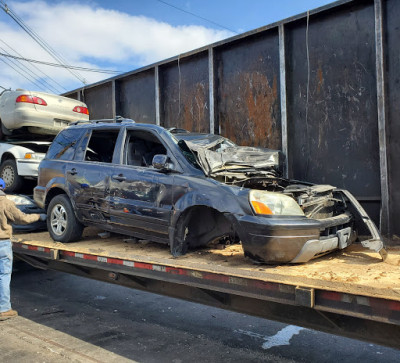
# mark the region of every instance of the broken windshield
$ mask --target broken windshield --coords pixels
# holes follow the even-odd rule
[[[177,143],[186,159],[188,160],[191,165],[198,169],[202,169],[198,162],[195,152],[193,148],[189,148],[187,143],[191,143],[205,149],[210,150],[214,152],[222,152],[228,148],[237,146],[236,144],[230,140],[220,136],[220,135],[209,134],[189,133],[171,134],[171,136],[175,143]]]
[[[270,170],[274,169],[278,171],[281,167],[281,161],[280,151],[251,147],[239,146],[230,140],[219,135],[209,134],[182,133],[182,134],[171,135],[176,139],[179,146],[187,160],[195,167],[204,171],[206,175],[210,176],[217,173],[229,171],[234,172],[244,171],[245,169],[260,170]]]

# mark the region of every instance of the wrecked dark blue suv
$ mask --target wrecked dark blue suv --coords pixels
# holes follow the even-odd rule
[[[47,209],[49,233],[55,241],[70,242],[80,240],[84,226],[93,225],[106,230],[168,244],[174,256],[183,255],[188,249],[213,243],[241,242],[246,256],[261,262],[304,262],[333,250],[345,248],[361,235],[370,236],[361,241],[366,246],[384,255],[383,245],[376,227],[352,195],[329,185],[317,185],[285,179],[281,176],[282,156],[279,151],[249,147],[239,147],[229,140],[218,135],[190,133],[180,130],[167,130],[157,125],[137,124],[130,120],[123,119],[118,122],[95,121],[74,124],[60,132],[53,142],[39,168],[38,186],[34,189],[34,198],[38,205]]]

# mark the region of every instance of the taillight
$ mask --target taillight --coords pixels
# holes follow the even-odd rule
[[[73,111],[75,112],[84,114],[89,115],[89,111],[88,108],[80,106],[75,106],[77,107],[74,107]]]
[[[29,103],[36,104],[44,106],[48,106],[47,105],[46,101],[41,98],[35,96],[25,95],[21,95],[17,97],[16,102],[17,103]]]

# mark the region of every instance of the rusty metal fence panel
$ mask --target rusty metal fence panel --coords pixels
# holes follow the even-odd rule
[[[194,56],[176,60],[164,66],[160,67],[160,93],[161,115],[161,123],[165,128],[175,127],[182,128],[198,132],[210,132],[209,111],[209,102],[208,57],[207,53],[201,53]]]
[[[88,105],[93,119],[119,115],[133,118],[140,122],[156,123],[168,127],[181,127],[194,131],[215,132],[231,138],[241,145],[253,145],[282,149],[288,158],[286,173],[289,177],[334,185],[348,189],[358,197],[386,236],[393,237],[400,236],[400,224],[394,222],[400,211],[400,194],[397,190],[400,181],[399,148],[400,124],[400,86],[399,36],[400,0],[342,0],[329,5],[137,70],[67,93],[67,96],[84,100]]]
[[[85,102],[89,107],[90,114],[90,118],[93,119],[112,118],[113,116],[112,105],[115,101],[112,92],[112,82],[106,82],[106,83],[93,87],[88,88],[83,91],[81,96],[81,100]]]
[[[279,64],[279,41],[278,32],[276,28],[215,49],[217,80],[217,94],[219,133],[231,139],[240,145],[251,145],[276,149],[281,149],[281,125],[280,116],[279,79],[280,75]]]
[[[386,58],[387,62],[386,67],[387,94],[388,138],[388,148],[387,152],[389,164],[389,216],[393,221],[393,227],[392,231],[395,235],[400,236],[400,224],[396,222],[396,216],[400,216],[400,141],[400,56],[400,2],[397,0],[388,0],[384,7],[386,18],[384,32],[386,35]]]
[[[288,25],[286,29],[288,113],[288,138],[289,176],[317,183],[327,183],[350,190],[369,207],[371,203],[378,207],[380,202],[380,187],[379,141],[378,137],[375,57],[374,3],[368,4],[349,4],[334,12],[307,17]],[[375,207],[374,219],[379,218],[379,208]]]
[[[154,124],[156,121],[155,96],[155,79],[154,70],[148,70],[148,71],[135,74],[130,77],[122,78],[119,80],[115,81],[116,96],[116,115],[133,119],[137,122],[144,123],[150,123]]]

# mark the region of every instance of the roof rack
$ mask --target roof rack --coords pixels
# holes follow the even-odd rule
[[[131,119],[125,118],[121,116],[116,116],[116,117],[112,119],[108,119],[90,120],[80,120],[69,124],[71,125],[75,125],[87,123],[97,124],[100,123],[117,123],[128,122],[135,123],[135,121]]]
[[[166,130],[173,134],[184,133],[189,133],[189,131],[185,129],[181,128],[173,127],[171,127]]]

